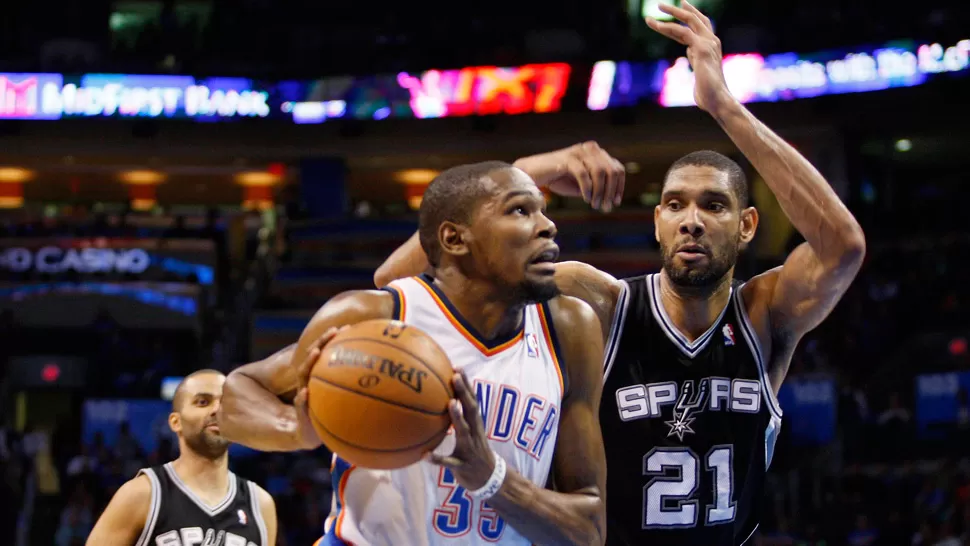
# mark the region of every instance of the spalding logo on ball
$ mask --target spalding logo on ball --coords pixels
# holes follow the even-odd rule
[[[394,469],[411,465],[443,441],[451,424],[447,405],[454,396],[452,385],[453,370],[450,360],[438,344],[423,331],[395,320],[378,319],[359,323],[343,330],[326,345],[312,370],[308,390],[308,408],[315,430],[328,448],[351,464],[372,469]]]

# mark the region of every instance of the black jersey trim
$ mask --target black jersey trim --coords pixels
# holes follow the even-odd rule
[[[691,342],[679,331],[670,319],[663,306],[660,296],[660,274],[654,274],[645,277],[651,304],[651,309],[655,318],[668,338],[688,357],[692,359],[698,355],[707,345],[713,337],[730,306],[731,298],[727,302],[717,318],[703,334]],[[733,295],[734,290],[733,285],[730,289]]]
[[[165,464],[163,467],[174,484],[183,493],[204,512],[210,516],[214,516],[220,513],[230,506],[235,498],[237,493],[237,479],[233,473],[229,471],[229,485],[225,498],[216,505],[211,508],[189,488],[178,475],[171,462]]]
[[[622,338],[625,326],[625,322],[630,299],[630,288],[628,284],[625,280],[619,280],[621,290],[618,297],[606,346],[604,357],[604,367],[603,382],[606,382],[619,352],[619,348]]]
[[[523,308],[521,324],[519,328],[507,334],[490,339],[484,337],[460,312],[437,285],[433,277],[427,274],[423,274],[414,278],[428,293],[452,325],[467,340],[484,354],[490,357],[515,345],[523,338],[525,322],[525,308]]]
[[[256,486],[253,482],[246,480],[246,485],[248,489],[250,498],[251,510],[260,535],[261,546],[274,546],[269,544],[269,540],[267,528],[262,514],[259,502],[258,488]]]
[[[393,320],[404,321],[404,314],[406,310],[406,305],[403,291],[395,287],[390,286],[386,286],[379,289],[390,293],[394,296],[394,304],[392,314]]]
[[[162,496],[160,480],[151,468],[143,468],[138,472],[147,476],[150,482],[151,492],[151,502],[142,532],[134,546],[148,546],[150,540],[153,535],[161,509]]]
[[[552,357],[553,363],[557,368],[562,381],[561,386],[561,395],[562,399],[566,399],[570,384],[565,361],[553,320],[551,311],[547,301],[536,306],[536,310],[539,317],[540,326],[544,335],[549,337],[545,340],[550,349],[553,353]]]
[[[764,361],[762,348],[760,342],[755,333],[746,309],[742,294],[743,284],[734,291],[734,299],[740,321],[741,331],[753,355],[759,370],[759,378],[764,394],[764,398],[772,415],[780,420],[783,414],[768,377],[766,365]]]

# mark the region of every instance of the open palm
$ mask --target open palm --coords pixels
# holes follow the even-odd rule
[[[732,100],[723,72],[722,65],[723,56],[720,39],[714,34],[711,20],[688,2],[684,0],[682,8],[664,4],[659,6],[660,10],[676,18],[679,22],[662,22],[650,17],[645,18],[649,27],[667,37],[687,46],[687,57],[694,72],[695,78],[694,99],[698,107],[710,113],[726,101]]]

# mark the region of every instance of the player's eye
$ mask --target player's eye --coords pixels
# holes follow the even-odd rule
[[[671,210],[675,210],[674,211],[682,209],[681,208],[681,204],[677,201],[670,201],[667,203],[667,207]]]
[[[525,206],[519,205],[511,208],[508,212],[510,214],[516,214],[526,216],[530,213]]]
[[[725,206],[721,203],[717,202],[713,202],[708,205],[708,209],[714,212],[721,212],[725,210]]]
[[[200,399],[197,401],[197,405],[201,406],[205,406],[209,404],[209,401],[206,399]]]

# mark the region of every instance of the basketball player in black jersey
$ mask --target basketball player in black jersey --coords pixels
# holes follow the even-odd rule
[[[273,499],[267,492],[254,483],[236,476],[228,468],[228,442],[219,433],[216,417],[226,376],[216,370],[200,370],[189,375],[179,385],[173,398],[173,410],[169,417],[169,426],[178,436],[180,452],[178,459],[164,465],[144,469],[119,489],[97,522],[87,541],[87,546],[276,546],[277,520]]]
[[[600,416],[607,456],[607,541],[608,545],[733,546],[748,543],[760,520],[764,478],[782,416],[776,397],[799,339],[829,314],[859,271],[865,252],[864,232],[819,172],[802,156],[758,120],[729,93],[722,71],[720,44],[708,19],[685,0],[682,8],[660,5],[683,24],[647,20],[652,29],[685,45],[695,76],[695,102],[715,119],[762,176],[793,225],[807,241],[790,253],[784,264],[741,284],[732,277],[738,253],[754,237],[759,213],[747,205],[748,191],[744,173],[736,163],[715,152],[694,152],[673,163],[665,178],[660,203],[655,210],[655,233],[661,247],[664,268],[658,274],[618,280],[586,264],[567,262],[557,265],[556,280],[563,293],[585,300],[598,312],[607,342]],[[593,142],[580,146],[519,161],[543,163],[548,176],[535,179],[557,192],[573,182],[573,194],[594,195],[593,206],[617,201],[623,186],[613,164]],[[425,260],[413,240],[397,251],[374,275],[378,286],[423,269]],[[582,154],[583,176],[571,176],[577,154]],[[544,171],[532,164],[531,173]]]

